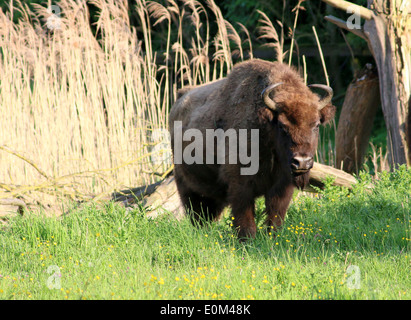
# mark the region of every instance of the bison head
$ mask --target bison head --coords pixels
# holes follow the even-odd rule
[[[325,91],[326,95],[321,98],[306,87],[298,89],[285,84],[283,89],[283,83],[279,82],[271,85],[264,89],[261,94],[266,107],[263,115],[271,125],[275,127],[282,146],[287,151],[290,168],[293,175],[296,186],[302,189],[308,182],[309,176],[308,174],[314,163],[314,157],[318,144],[319,126],[329,121],[334,117],[335,111],[335,107],[330,103],[333,95],[333,90],[328,86],[317,84],[311,85],[308,87],[321,89]],[[280,87],[274,98],[269,97],[276,87]]]

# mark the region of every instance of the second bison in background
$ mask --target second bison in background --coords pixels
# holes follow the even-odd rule
[[[275,229],[281,225],[285,217],[295,187],[302,188],[309,182],[309,172],[313,165],[313,158],[318,145],[319,126],[334,118],[335,108],[331,103],[333,91],[330,87],[323,85],[313,85],[309,86],[324,90],[326,94],[323,98],[312,92],[295,70],[282,63],[253,59],[236,65],[226,78],[202,86],[185,88],[179,91],[177,100],[171,110],[169,126],[174,157],[174,175],[180,197],[193,224],[201,224],[205,221],[218,219],[225,206],[231,205],[234,223],[240,239],[255,236],[256,232],[254,201],[258,197],[264,195],[265,199],[268,228]],[[225,162],[217,161],[204,161],[210,151],[204,142],[201,156],[203,160],[186,163],[177,153],[177,144],[184,149],[192,142],[182,138],[182,134],[177,134],[177,123],[181,124],[179,128],[183,134],[190,129],[196,129],[204,138],[209,130],[223,129],[225,133],[229,130],[239,133],[244,128],[248,133],[246,141],[239,141],[236,150],[244,149],[249,153],[257,150],[258,169],[254,175],[243,175],[244,164],[230,162],[230,151],[226,145]],[[257,141],[253,141],[251,132],[258,131]],[[252,142],[258,143],[258,148],[252,149]],[[176,161],[177,156],[182,161]]]

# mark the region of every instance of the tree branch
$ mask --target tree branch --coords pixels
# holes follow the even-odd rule
[[[362,38],[367,41],[368,41],[368,39],[365,33],[362,30],[364,29],[358,29],[348,28],[346,21],[340,19],[330,15],[331,16],[325,16],[325,19],[330,22],[338,26],[339,27],[349,31],[358,36]]]
[[[357,5],[347,1],[339,0],[321,0],[324,2],[338,9],[342,10],[346,12],[348,8],[352,8],[355,12],[359,12],[361,18],[368,20],[371,20],[373,17],[373,11],[364,7]]]

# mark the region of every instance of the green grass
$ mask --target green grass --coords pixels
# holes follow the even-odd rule
[[[0,232],[0,299],[411,299],[410,254],[411,171],[402,167],[397,172],[381,174],[372,191],[366,187],[372,179],[369,175],[361,175],[359,184],[350,192],[330,185],[317,197],[296,197],[289,210],[286,222],[275,238],[262,227],[263,201],[258,201],[257,219],[261,227],[255,240],[239,244],[231,226],[231,218],[227,215],[221,221],[200,229],[193,228],[187,220],[178,222],[166,216],[153,220],[147,218],[143,210],[128,211],[112,203],[103,206],[89,205],[60,218],[46,218],[39,214],[13,218]],[[361,282],[352,282],[354,275],[346,269],[353,265],[358,267]],[[359,289],[349,288],[352,283],[361,285]]]

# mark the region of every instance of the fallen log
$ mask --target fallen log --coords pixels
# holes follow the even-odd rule
[[[165,179],[149,185],[124,190],[112,193],[109,197],[99,200],[109,200],[122,203],[126,207],[130,207],[141,206],[145,208],[148,217],[155,218],[166,212],[171,212],[176,219],[180,220],[184,215],[184,211],[182,207],[173,175],[169,175]],[[310,185],[303,191],[314,192],[318,191],[312,187],[324,188],[324,179],[328,176],[334,178],[334,185],[348,188],[357,183],[355,177],[345,172],[323,164],[314,163],[310,177]],[[25,211],[30,211],[35,207],[22,199],[14,198],[0,198],[0,223],[4,217],[5,219],[12,214],[18,214],[23,215]]]
[[[179,220],[184,216],[184,210],[181,204],[176,185],[174,180],[174,176],[170,175],[165,179],[150,185],[131,189],[113,193],[111,200],[121,202],[126,206],[142,205],[148,212],[148,216],[154,218],[160,215],[165,211],[172,212],[174,216]],[[327,165],[322,164],[315,162],[310,174],[310,184],[303,191],[314,192],[318,191],[312,187],[324,188],[324,181],[328,176],[334,178],[333,185],[348,188],[352,188],[352,186],[358,182],[355,177],[350,174]]]
[[[165,211],[170,211],[178,219],[182,218],[184,212],[182,208],[174,179],[174,176],[167,176],[165,179],[152,184],[148,185],[112,193],[111,199],[112,201],[121,202],[125,207],[139,205],[145,207],[149,211],[148,216],[154,218],[155,218]]]
[[[343,187],[350,189],[354,184],[359,183],[355,177],[348,173],[330,166],[314,162],[314,165],[310,172],[310,185],[303,191],[309,191],[314,190],[314,192],[318,192],[310,186],[315,186],[323,189],[324,185],[323,181],[328,177],[334,178],[333,185]]]
[[[25,210],[27,209],[27,205],[26,204],[23,200],[15,198],[2,198],[4,199],[0,199],[0,217],[3,217],[9,215],[9,214],[18,213],[23,216]]]

